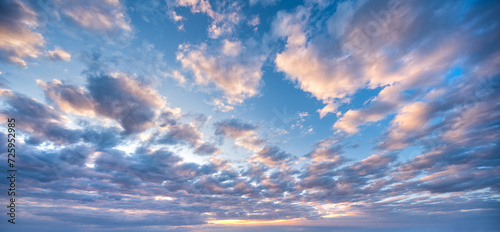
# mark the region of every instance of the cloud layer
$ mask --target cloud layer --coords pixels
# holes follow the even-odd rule
[[[16,164],[22,189],[19,220],[14,231],[332,231],[498,231],[500,177],[500,51],[499,34],[500,4],[494,1],[312,1],[296,2],[269,0],[245,1],[170,0],[145,3],[124,1],[17,1],[0,2],[0,121],[5,129],[8,118],[16,118]],[[282,104],[292,109],[293,115],[275,110]],[[6,130],[0,130],[0,140],[7,141]],[[9,189],[6,181],[0,181],[0,188]],[[0,150],[7,151],[6,143],[0,143]],[[0,228],[10,226],[3,220]]]

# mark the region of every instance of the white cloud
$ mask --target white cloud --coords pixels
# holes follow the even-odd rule
[[[51,51],[47,51],[46,55],[48,59],[55,61],[61,61],[59,60],[66,61],[70,61],[71,59],[71,55],[66,51],[58,47],[55,48],[55,49]]]
[[[224,54],[231,56],[236,56],[240,54],[242,49],[241,41],[234,41],[224,40],[223,51]]]
[[[211,23],[207,29],[210,37],[214,39],[224,35],[228,35],[232,34],[235,30],[236,25],[243,21],[244,16],[241,12],[241,6],[238,1],[230,2],[217,2],[216,11],[212,6],[208,0],[172,0],[167,2],[169,9],[172,18],[177,22],[185,18],[181,16],[177,15],[173,8],[178,7],[188,7],[192,13],[201,13],[207,15],[211,19]],[[180,30],[185,28],[182,23],[178,26]]]
[[[256,30],[258,29],[258,27],[259,23],[260,25],[260,19],[259,15],[255,15],[251,17],[247,22],[248,25],[253,27],[255,31]]]
[[[62,1],[58,1],[59,7],[63,14],[67,16],[78,25],[86,29],[111,35],[130,35],[132,28],[130,24],[130,21],[126,13],[126,7],[118,1],[103,1],[93,0],[91,1],[74,1],[68,2]]]
[[[183,17],[179,15],[176,15],[178,14],[174,11],[170,11],[172,12],[172,16],[174,20],[174,21],[178,22],[179,21],[184,20],[184,17]]]
[[[385,148],[390,149],[401,149],[406,147],[409,143],[410,138],[419,135],[426,134],[428,131],[428,123],[432,116],[432,105],[427,103],[421,102],[414,102],[403,107],[395,118],[391,122],[391,126],[388,131],[389,133],[388,138],[390,141]]]
[[[180,45],[177,54],[177,58],[185,69],[190,70],[194,76],[194,82],[199,85],[209,87],[213,85],[217,89],[223,91],[223,97],[212,99],[214,105],[218,106],[221,110],[226,111],[233,109],[233,106],[240,104],[247,98],[252,97],[258,94],[262,75],[261,67],[263,62],[264,56],[258,54],[254,54],[250,51],[238,41],[232,42],[225,40],[220,49],[210,49],[205,43],[198,46],[192,46],[188,44]]]
[[[189,7],[192,13],[202,13],[206,14],[210,17],[214,17],[215,14],[208,0],[176,0],[174,3],[176,6]]]

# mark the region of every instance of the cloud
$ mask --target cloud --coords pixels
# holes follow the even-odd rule
[[[415,139],[420,137],[429,135],[429,123],[433,116],[431,112],[436,111],[436,105],[434,105],[418,101],[408,104],[401,108],[399,112],[391,122],[391,126],[388,130],[388,139],[378,146],[384,146],[384,149],[401,149],[411,145],[412,142],[415,142]]]
[[[91,144],[98,150],[103,150],[107,148],[111,148],[116,146],[122,143],[126,139],[120,135],[120,129],[116,127],[103,128],[99,126],[92,125],[87,124],[87,122],[83,121],[82,125],[86,127],[85,128],[82,133],[83,141]]]
[[[111,0],[109,1],[74,1],[70,3],[62,1],[57,1],[57,5],[59,6],[61,12],[79,26],[86,29],[97,32],[109,35],[124,35],[128,36],[133,31],[126,13],[126,7],[119,1]]]
[[[124,7],[119,1],[75,1],[70,4],[62,1],[58,1],[43,3],[34,2],[30,3],[14,0],[2,2],[3,15],[0,19],[0,59],[23,67],[27,66],[27,59],[37,58],[42,54],[42,50],[45,44],[44,36],[35,30],[45,25],[40,23],[40,20],[52,20],[54,23],[60,20],[60,13],[70,19],[70,21],[83,28],[92,31],[102,33],[109,36],[130,36],[132,32],[132,28]],[[71,56],[68,52],[56,47],[54,50],[45,52],[44,56],[50,60],[54,61],[59,60],[69,61]]]
[[[337,142],[333,142],[331,145],[332,138],[329,138],[322,140],[316,144],[316,148],[311,152],[306,155],[305,157],[309,158],[314,162],[328,162],[335,163],[339,164],[344,162],[344,158],[339,155],[342,153],[342,147],[340,146],[331,146]]]
[[[388,86],[381,90],[377,96],[371,100],[369,105],[360,109],[351,109],[346,112],[334,123],[333,128],[345,133],[352,134],[359,132],[359,127],[367,123],[380,121],[390,114],[395,113],[397,109],[407,103],[413,96],[407,96],[402,92],[404,88],[402,85],[397,84]]]
[[[482,142],[493,141],[500,138],[500,134],[488,123],[496,123],[499,115],[498,110],[500,109],[499,105],[495,103],[500,99],[497,97],[491,99],[490,99],[470,105],[469,107],[465,108],[463,112],[458,113],[452,117],[447,118],[450,120],[448,125],[446,125],[447,131],[443,134],[443,138],[448,141],[458,144],[468,144],[472,142],[472,136],[478,136],[477,139],[482,135],[483,137]]]
[[[262,74],[261,68],[264,61],[264,56],[251,50],[256,44],[250,44],[251,47],[244,47],[240,41],[231,41],[225,40],[221,50],[215,52],[205,44],[198,46],[194,46],[187,44],[180,45],[177,54],[177,60],[181,62],[183,67],[193,73],[195,83],[201,86],[209,86],[214,85],[216,89],[223,91],[222,99],[218,98],[212,99],[214,105],[223,111],[232,110],[234,106],[240,104],[246,99],[258,95]]]
[[[215,145],[203,141],[203,136],[196,126],[194,122],[186,124],[179,122],[180,110],[167,108],[165,99],[155,90],[138,80],[131,74],[117,72],[108,74],[99,72],[94,74],[89,73],[87,77],[87,84],[86,88],[64,84],[58,80],[54,80],[48,83],[38,80],[38,84],[42,87],[48,100],[55,104],[60,111],[80,116],[87,116],[113,119],[120,124],[126,134],[133,134],[143,132],[150,128],[155,128],[152,142],[162,144],[172,144],[185,143],[194,148],[196,153],[202,155],[212,155],[221,152]],[[113,140],[105,141],[102,137],[106,132],[98,133],[91,130],[84,133],[85,138],[92,143],[95,136],[101,137],[97,142],[101,145],[116,145]]]
[[[0,97],[4,100],[5,108],[0,111],[0,116],[2,120],[7,121],[7,118],[14,118],[17,120],[24,122],[22,128],[20,129],[41,138],[47,139],[57,144],[73,143],[78,142],[80,138],[79,131],[76,131],[66,128],[65,123],[68,119],[52,108],[41,103],[32,98],[26,96],[9,90],[2,89],[0,92]]]
[[[235,119],[229,119],[227,120],[221,121],[216,123],[216,134],[220,134],[233,138],[238,138],[245,137],[251,135],[253,135],[253,133],[257,128],[257,126],[251,124],[245,123],[239,120]]]
[[[241,52],[242,47],[241,42],[242,41],[234,41],[224,40],[223,48],[223,52],[225,55],[232,56],[238,56]]]
[[[0,70],[0,88],[3,89],[9,89],[9,84],[10,82],[1,75],[3,74]]]
[[[222,151],[214,145],[209,143],[203,142],[203,137],[202,133],[197,129],[193,123],[188,124],[176,123],[174,125],[170,125],[166,126],[167,132],[159,135],[156,142],[162,144],[169,144],[188,143],[190,146],[195,148],[195,153],[202,155],[212,155],[217,154]]]
[[[195,152],[198,154],[205,155],[212,155],[220,153],[221,151],[218,147],[213,144],[205,143],[201,143],[197,145],[196,148]]]
[[[235,141],[235,145],[241,146],[254,152],[255,154],[248,158],[249,162],[261,163],[271,167],[281,166],[286,169],[290,162],[297,158],[275,146],[271,145],[259,137],[256,131],[258,128],[254,125],[248,124],[236,119],[230,119],[228,120],[223,120],[215,123],[216,129],[215,134],[234,139]]]
[[[249,2],[251,6],[255,5],[260,3],[261,4],[264,6],[268,6],[277,4],[280,0],[250,0]]]
[[[290,13],[280,12],[273,23],[273,33],[278,37],[286,40],[285,50],[277,54],[275,61],[277,69],[285,73],[287,78],[297,84],[299,88],[311,94],[326,105],[323,109],[318,110],[322,118],[329,112],[337,112],[338,107],[345,103],[347,99],[361,89],[374,89],[380,87],[386,88],[377,99],[372,101],[373,106],[369,105],[368,109],[350,110],[335,124],[334,128],[351,134],[357,132],[359,126],[369,122],[376,122],[397,111],[407,101],[378,103],[388,96],[382,96],[384,91],[389,91],[396,96],[405,91],[423,89],[438,85],[450,68],[459,61],[464,53],[463,46],[469,46],[469,41],[478,39],[470,30],[470,25],[486,28],[493,22],[489,16],[484,21],[465,20],[464,24],[457,25],[454,19],[462,14],[458,7],[449,8],[448,2],[432,5],[433,9],[448,9],[444,14],[434,14],[425,5],[404,1],[393,1],[386,4],[366,3],[346,1],[338,4],[334,13],[325,17],[311,17],[311,10],[319,8],[312,4],[298,7]],[[437,21],[441,21],[441,24],[431,27],[423,27]],[[466,36],[458,38],[452,36],[455,32]],[[472,11],[464,17],[476,17]],[[486,37],[482,37],[486,44],[490,43]],[[488,15],[493,11],[487,11]]]
[[[498,168],[492,168],[488,170],[473,170],[467,165],[449,165],[444,170],[433,173],[420,179],[419,187],[429,190],[432,192],[454,192],[466,190],[472,190],[484,188],[484,187],[498,185],[498,181],[494,180],[500,171]],[[481,176],[481,178],[477,178],[477,176]]]
[[[253,29],[255,32],[258,28],[259,23],[260,25],[260,19],[259,15],[255,15],[251,17],[247,22],[248,25],[253,27]]]
[[[205,123],[208,118],[204,115],[196,115],[192,121],[188,123],[181,122],[182,119],[187,119],[186,115],[182,115],[179,108],[174,109],[166,108],[160,115],[157,122],[160,128],[151,136],[154,144],[168,144],[172,145],[181,144],[187,144],[189,147],[194,148],[194,153],[201,155],[214,155],[220,153],[221,151],[217,146],[212,143],[204,141],[203,134],[200,129]]]
[[[202,13],[206,14],[211,17],[213,17],[214,13],[210,4],[209,1],[205,0],[176,0],[176,1],[172,3],[178,6],[189,7],[192,13]]]
[[[148,42],[144,42],[135,49],[131,55],[122,57],[126,59],[123,62],[128,64],[129,68],[133,68],[136,73],[140,73],[142,78],[146,79],[151,85],[156,85],[160,84],[162,80],[168,77],[174,78],[176,80],[181,84],[185,82],[185,79],[182,74],[175,70],[173,72],[168,66],[163,53],[158,51],[154,45]]]
[[[438,193],[451,192],[457,192],[470,191],[485,188],[488,186],[497,190],[498,180],[488,175],[498,172],[498,162],[494,154],[498,153],[498,148],[493,145],[484,145],[471,148],[442,145],[435,149],[417,156],[410,160],[398,166],[394,177],[407,180],[414,178],[413,180],[407,181],[401,184],[402,187],[423,191],[440,192]]]
[[[198,143],[196,142],[201,139],[201,133],[198,131],[196,129],[193,125],[184,124],[182,125],[175,125],[169,128],[168,133],[164,136],[166,137],[161,138],[161,142],[174,144],[179,142],[180,141],[187,141],[193,144],[194,144]]]
[[[228,110],[259,94],[265,55],[253,39],[245,41],[224,33],[219,35],[222,39],[199,45],[182,44],[177,55],[186,70],[171,71],[152,44],[145,43],[124,64],[142,59],[129,67],[141,66],[142,75],[110,71],[104,60],[83,58],[89,67],[81,73],[85,83],[81,87],[68,81],[36,81],[45,94],[47,104],[10,89],[0,89],[0,123],[13,116],[16,120],[16,144],[22,151],[15,163],[23,180],[23,206],[30,224],[18,225],[21,231],[49,231],[48,227],[56,227],[61,231],[112,230],[116,231],[173,230],[246,230],[250,231],[289,230],[385,230],[390,224],[392,230],[492,230],[498,230],[500,178],[499,79],[498,11],[500,4],[493,2],[423,2],[401,1],[400,9],[412,9],[401,16],[391,13],[393,5],[367,1],[363,3],[347,1],[330,5],[327,1],[305,1],[304,6],[277,14],[272,33],[285,41],[275,60],[276,68],[299,87],[326,105],[318,111],[321,118],[336,110],[340,119],[332,123],[337,133],[317,141],[323,131],[315,128],[315,137],[300,137],[291,149],[301,144],[306,146],[289,153],[261,135],[261,128],[237,113],[224,121],[219,115],[213,115],[217,121],[207,126],[212,115],[184,112],[179,108],[170,108],[160,90],[156,90],[148,77],[170,75],[187,85],[192,81],[203,91],[219,90],[212,102]],[[213,155],[224,152],[211,139],[227,139],[251,153],[244,161],[225,159],[220,156],[197,157],[196,163],[189,162],[183,154]],[[177,6],[215,18],[223,10],[207,1],[179,0]],[[303,108],[294,115],[291,127],[301,128],[306,119],[317,124]],[[374,144],[373,152],[349,146],[358,137]],[[114,14],[114,10],[100,11],[99,6],[122,6],[116,0],[100,3],[91,2],[88,7],[98,4],[96,11]],[[361,106],[356,96],[362,89],[372,89],[361,97],[372,97]],[[387,119],[375,130],[361,131],[363,126]],[[373,133],[381,133],[375,140],[365,139]],[[0,131],[0,140],[7,140],[6,131]],[[244,226],[225,225],[221,223],[248,223]],[[179,10],[178,23],[186,21]],[[318,141],[308,151],[307,143]],[[0,150],[7,151],[6,143],[1,143]],[[6,183],[0,181],[0,188],[8,189]],[[10,8],[25,3],[11,2]],[[362,32],[368,39],[364,45]],[[52,55],[57,60],[56,47]],[[216,136],[203,136],[212,132]]]
[[[260,149],[256,154],[249,158],[250,163],[251,162],[257,162],[265,164],[269,166],[270,167],[275,167],[283,165],[285,166],[291,161],[295,159],[292,155],[286,152],[275,146],[266,145]]]
[[[390,167],[390,163],[396,161],[396,156],[387,154],[374,154],[350,166],[346,169],[349,170],[354,171],[357,175],[362,176],[371,175],[376,174],[380,176],[386,176],[380,171],[386,170]]]
[[[430,149],[434,148],[439,145],[452,144],[463,146],[473,146],[483,143],[488,143],[498,139],[499,135],[494,128],[497,108],[494,102],[498,101],[499,97],[495,90],[499,84],[496,77],[499,73],[498,69],[494,71],[488,67],[499,61],[489,60],[491,61],[476,65],[474,69],[453,80],[451,86],[444,85],[436,90],[428,92],[420,101],[408,102],[398,110],[387,131],[381,137],[377,148],[392,150],[402,149],[414,145],[422,145]]]
[[[51,51],[47,51],[46,55],[49,60],[56,61],[70,61],[71,59],[71,55],[66,51],[58,47],[55,48],[55,49]]]
[[[93,114],[93,110],[94,104],[91,97],[87,91],[83,88],[79,88],[74,86],[64,84],[60,81],[55,79],[50,82],[46,83],[41,80],[37,80],[37,84],[41,86],[47,98],[51,101],[63,112],[68,113],[70,112],[79,115]]]
[[[228,119],[230,120],[225,120],[214,123],[216,128],[215,134],[230,138],[235,139],[235,143],[236,145],[244,147],[245,149],[249,149],[253,151],[259,151],[264,144],[264,140],[260,139],[256,131],[257,127],[254,125],[246,123],[236,119]]]
[[[127,132],[137,132],[142,131],[152,126],[155,117],[158,113],[158,111],[165,103],[164,99],[155,90],[136,80],[130,74],[122,73],[113,73],[87,77],[88,83],[87,88],[95,103],[94,109],[98,114],[115,119],[122,125]]]
[[[125,222],[127,227],[141,227],[147,225],[192,225],[205,223],[196,207],[184,207],[179,204],[159,199],[172,199],[172,194],[160,187],[164,176],[172,175],[176,178],[166,178],[181,183],[187,180],[180,177],[190,178],[189,174],[192,167],[183,165],[178,157],[169,152],[163,150],[151,151],[138,151],[134,157],[127,157],[123,154],[113,150],[100,152],[95,162],[95,169],[84,165],[84,160],[88,160],[93,151],[90,147],[80,146],[73,146],[57,151],[41,151],[33,147],[25,146],[26,155],[19,157],[19,169],[24,177],[24,181],[31,186],[25,189],[27,202],[32,202],[42,200],[46,202],[43,208],[29,203],[26,207],[30,209],[30,217],[66,218],[61,221],[69,221],[73,224],[103,226],[121,227]],[[145,217],[137,217],[132,221],[122,217],[131,212],[130,207],[140,202],[146,205],[134,208],[134,212],[143,212]],[[148,186],[148,190],[153,191],[146,193],[136,188],[138,186]],[[160,204],[164,206],[169,204],[170,212],[161,211]],[[89,214],[97,215],[104,220],[93,217],[81,216]],[[50,214],[49,212],[61,211],[65,214]],[[151,216],[161,214],[161,217],[152,219]],[[121,215],[120,219],[116,217],[117,213]],[[87,207],[90,202],[93,207]],[[98,189],[98,193],[94,191]]]
[[[390,187],[393,181],[386,178],[393,170],[392,165],[396,159],[396,155],[382,154],[374,154],[360,161],[345,164],[346,159],[342,157],[337,161],[331,162],[314,162],[306,164],[301,171],[300,178],[297,183],[299,191],[305,191],[304,197],[310,201],[317,201],[326,200],[332,202],[346,202],[353,201],[357,202],[370,201],[375,201],[379,196],[383,198],[385,193],[395,190]],[[369,198],[366,194],[372,194]],[[400,192],[395,194],[402,194]]]
[[[241,12],[241,6],[238,1],[228,2],[217,2],[217,4],[214,11],[214,9],[208,0],[167,0],[171,17],[176,23],[184,19],[173,10],[178,7],[188,7],[192,13],[201,13],[207,15],[212,21],[208,29],[209,36],[215,39],[227,35],[232,35],[235,31],[235,27],[244,20],[244,16]],[[180,24],[179,28],[183,30],[183,24]]]
[[[57,80],[47,83],[38,80],[39,85],[43,88],[46,95],[53,102],[64,112],[72,112],[78,115],[84,115],[89,112],[96,115],[114,119],[124,128],[127,133],[141,132],[154,125],[154,120],[158,113],[165,103],[164,99],[153,89],[147,86],[134,78],[131,74],[121,73],[99,73],[88,75],[86,89],[76,87],[64,84]]]
[[[41,54],[41,50],[45,43],[43,36],[34,30],[38,27],[37,13],[26,3],[19,1],[2,1],[0,6],[1,10],[0,23],[0,59],[26,68],[26,58],[36,58]]]

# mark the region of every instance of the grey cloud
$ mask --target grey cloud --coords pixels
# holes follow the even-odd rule
[[[161,144],[172,144],[185,143],[189,144],[193,149],[194,147],[194,152],[200,155],[211,155],[219,153],[220,149],[216,146],[214,144],[203,142],[202,133],[192,124],[185,124],[178,122],[174,119],[164,119],[162,120],[166,120],[166,124],[164,124],[168,129],[167,133],[157,135],[158,137],[155,142]],[[165,113],[162,115],[166,116]]]
[[[88,112],[94,112],[98,115],[114,119],[119,122],[128,134],[143,131],[152,126],[158,110],[162,107],[163,101],[161,97],[154,90],[135,79],[128,74],[118,73],[113,77],[108,74],[98,73],[87,73],[87,88],[83,89],[62,83],[56,80],[48,83],[39,81],[48,99],[56,103],[59,108],[66,112],[73,112],[79,114],[84,114]]]
[[[199,142],[197,141],[201,139],[201,133],[195,129],[192,125],[184,124],[179,124],[181,125],[176,125],[169,127],[169,129],[165,136],[159,138],[158,142],[162,143],[171,144],[176,144],[183,141],[186,141],[192,144],[196,144]]]
[[[196,148],[195,152],[198,154],[202,154],[202,155],[206,154],[209,155],[216,154],[220,152],[220,149],[214,145],[213,144],[205,143],[203,144],[202,144],[197,147]]]
[[[261,162],[272,167],[277,166],[283,165],[287,165],[287,163],[297,158],[275,146],[265,145],[262,149],[257,152],[254,156],[250,157],[251,162],[252,161],[256,161]]]
[[[116,119],[124,128],[127,133],[140,132],[152,126],[156,108],[160,107],[162,101],[155,91],[125,75],[118,77],[112,77],[105,74],[100,76],[87,76],[88,83],[87,88],[95,103],[95,111],[101,115]]]
[[[62,111],[79,115],[94,113],[98,116],[115,119],[124,129],[126,135],[141,132],[157,124],[161,127],[167,127],[168,131],[164,134],[158,132],[155,143],[168,144],[186,143],[195,149],[196,153],[203,155],[219,154],[220,150],[214,145],[203,141],[201,132],[192,124],[180,123],[176,111],[164,107],[165,103],[161,96],[153,89],[135,78],[130,74],[121,73],[107,74],[100,71],[101,67],[90,66],[86,72],[87,78],[87,84],[86,89],[64,84],[57,80],[48,83],[37,81],[44,90],[46,97]],[[84,141],[102,145],[112,146],[118,143],[116,135],[111,134],[109,129],[99,132],[89,130],[84,133]],[[204,119],[200,118],[194,120],[198,122]]]
[[[62,115],[58,112],[51,108],[33,99],[18,93],[5,90],[0,95],[4,99],[5,109],[0,110],[0,114],[5,118],[9,117],[24,122],[21,125],[20,129],[33,134],[40,138],[45,138],[57,144],[70,143],[74,143],[80,141],[80,132],[75,130],[67,129],[63,124],[64,120]]]
[[[237,119],[227,119],[229,120],[225,120],[215,123],[216,129],[215,134],[217,135],[221,135],[228,136],[233,138],[237,138],[241,136],[247,132],[253,131],[257,129],[257,127],[253,125],[246,123],[243,122]]]

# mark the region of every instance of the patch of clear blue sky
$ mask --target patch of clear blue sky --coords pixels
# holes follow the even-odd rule
[[[457,77],[460,77],[463,73],[463,71],[461,67],[456,67],[451,69],[450,69],[446,76],[445,75],[446,81],[446,83],[448,83],[453,79]]]

